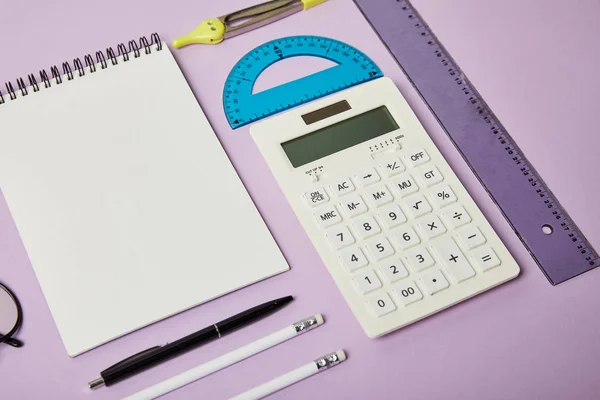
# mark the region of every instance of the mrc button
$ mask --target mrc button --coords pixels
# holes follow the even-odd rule
[[[315,211],[314,216],[319,223],[323,228],[326,228],[336,224],[342,221],[342,218],[335,207],[331,205],[329,206],[325,206]]]
[[[431,159],[430,158],[426,151],[423,149],[422,149],[410,152],[406,157],[405,155],[405,160],[408,164],[412,166],[416,166],[427,162]]]

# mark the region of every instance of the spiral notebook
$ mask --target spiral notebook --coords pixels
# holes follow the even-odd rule
[[[7,85],[0,98],[0,185],[68,354],[74,356],[127,333],[240,288],[289,269],[283,256],[233,168],[167,46],[154,34],[150,40],[144,39],[73,61]]]

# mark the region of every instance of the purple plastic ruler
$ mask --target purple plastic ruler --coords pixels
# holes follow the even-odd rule
[[[407,0],[354,0],[358,6],[445,130],[448,135],[492,198],[497,204],[512,227],[551,283],[555,285],[594,268],[600,265],[600,258],[577,227],[502,125],[421,17]]]

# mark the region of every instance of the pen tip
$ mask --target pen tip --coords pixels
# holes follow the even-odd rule
[[[103,378],[101,377],[99,378],[94,380],[88,383],[88,385],[90,389],[94,389],[101,386],[105,383]]]
[[[290,296],[283,297],[277,300],[276,302],[280,305],[282,306],[287,304],[293,300],[293,296],[290,295]]]

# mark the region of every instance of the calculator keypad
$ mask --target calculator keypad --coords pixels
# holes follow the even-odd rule
[[[386,77],[354,86],[347,90],[286,112],[251,126],[250,132],[292,208],[339,289],[367,335],[372,338],[381,336],[443,310],[516,277],[519,267],[441,153],[392,81]],[[305,125],[302,115],[344,100],[351,104],[351,109],[313,125]],[[291,141],[298,143],[297,151],[304,154],[295,161],[287,146],[293,147]]]
[[[339,252],[340,263],[348,274],[358,295],[365,295],[365,305],[376,319],[424,300],[472,278],[478,273],[486,273],[502,263],[479,228],[472,223],[472,218],[438,167],[432,164],[428,153],[422,149],[411,152],[403,158],[391,157],[371,168],[365,168],[352,174],[353,179],[344,178],[333,181],[328,187],[336,201],[332,202],[322,187],[303,194],[308,205],[315,206],[313,213],[319,226],[324,229],[333,250]]]

